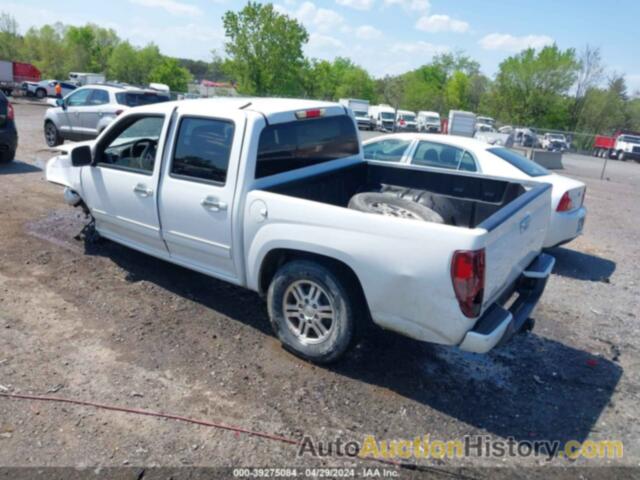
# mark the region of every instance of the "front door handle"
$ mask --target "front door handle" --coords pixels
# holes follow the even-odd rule
[[[207,196],[200,202],[203,207],[209,210],[214,211],[222,211],[227,210],[227,202],[219,201],[216,197]]]
[[[153,190],[150,188],[146,187],[146,185],[142,184],[138,184],[134,187],[133,191],[141,196],[146,197],[147,197],[153,194]]]

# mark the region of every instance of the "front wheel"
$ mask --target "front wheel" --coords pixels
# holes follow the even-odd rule
[[[295,260],[284,265],[277,272],[268,290],[268,310],[273,328],[284,347],[306,360],[321,364],[333,362],[342,356],[349,347],[355,335],[356,309],[352,303],[356,297],[347,283],[331,269],[317,262],[306,260]]]
[[[626,161],[625,153],[624,151],[620,151],[617,156],[617,159],[621,161]]]
[[[47,121],[44,128],[45,140],[49,147],[55,147],[60,145],[64,142],[56,126],[51,121]]]

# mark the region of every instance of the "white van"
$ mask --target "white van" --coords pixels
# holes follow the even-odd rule
[[[401,132],[413,132],[417,131],[417,121],[415,112],[410,111],[406,110],[398,110],[396,116],[396,131]]]
[[[385,131],[394,131],[395,115],[395,110],[389,105],[381,104],[379,105],[373,105],[369,107],[369,117],[376,130]]]
[[[417,128],[419,132],[440,133],[441,131],[441,125],[440,116],[438,112],[428,111],[419,111],[417,118]]]

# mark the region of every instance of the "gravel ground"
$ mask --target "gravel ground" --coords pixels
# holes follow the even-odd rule
[[[589,211],[584,235],[565,247],[552,250],[558,262],[536,313],[536,329],[485,356],[419,343],[390,334],[378,334],[357,346],[342,363],[326,368],[312,366],[283,351],[269,329],[264,302],[255,294],[137,253],[113,243],[86,244],[74,239],[83,225],[79,213],[63,205],[60,188],[44,182],[42,169],[48,156],[42,133],[43,106],[19,102],[15,108],[21,142],[16,163],[0,166],[0,391],[49,395],[166,412],[263,431],[298,439],[304,434],[320,440],[362,440],[366,433],[381,439],[408,439],[429,434],[432,439],[451,440],[467,435],[481,435],[500,440],[623,440],[624,459],[485,458],[475,455],[464,459],[418,461],[431,468],[509,466],[503,475],[536,476],[536,471],[520,467],[550,464],[571,475],[576,466],[640,466],[638,410],[639,364],[638,312],[639,308],[640,164],[609,161],[605,181],[599,181],[602,160],[578,155],[565,155],[565,173],[588,183],[586,205]],[[174,421],[75,406],[0,398],[0,465],[6,467],[231,466],[353,466],[359,469],[375,464],[332,456],[318,459],[296,457],[296,447],[251,436]],[[421,475],[420,471],[393,470],[403,478]],[[584,470],[586,477],[614,472]]]

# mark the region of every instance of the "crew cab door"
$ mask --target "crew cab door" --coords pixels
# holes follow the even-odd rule
[[[164,169],[159,200],[159,209],[162,226],[162,233],[170,254],[179,263],[186,264],[192,269],[234,281],[238,276],[233,261],[234,249],[232,245],[232,215],[238,166],[246,121],[244,114],[240,112],[215,118],[190,115],[184,111],[178,115],[174,130],[172,146]]]
[[[96,228],[102,235],[140,250],[161,256],[167,256],[167,251],[160,234],[160,226],[157,208],[157,189],[160,172],[160,159],[168,122],[163,114],[138,114],[122,117],[107,134],[99,139],[94,152],[94,166],[82,168],[81,179],[85,202],[89,207],[96,221]]]

